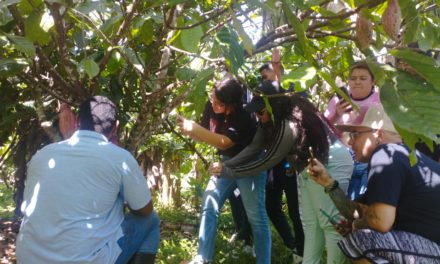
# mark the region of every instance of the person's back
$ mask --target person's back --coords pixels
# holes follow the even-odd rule
[[[81,105],[80,112],[81,130],[77,131],[68,140],[48,145],[34,155],[28,165],[27,177],[22,208],[24,217],[17,239],[17,263],[124,263],[136,253],[143,252],[154,257],[159,234],[159,221],[153,210],[148,184],[137,163],[130,153],[109,142],[107,138],[116,128],[116,114],[115,107],[108,98],[98,96],[90,99]],[[137,216],[126,215],[138,218],[139,233],[144,232],[154,233],[155,237],[147,235],[145,242],[134,239],[124,226],[127,221],[124,209],[124,201]],[[150,247],[142,251],[138,248],[141,242]],[[125,245],[125,241],[132,242],[131,248]]]

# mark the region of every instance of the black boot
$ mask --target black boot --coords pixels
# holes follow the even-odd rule
[[[130,259],[129,264],[154,264],[155,260],[156,254],[148,253],[137,253]]]

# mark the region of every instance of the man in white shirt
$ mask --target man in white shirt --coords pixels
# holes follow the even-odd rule
[[[22,208],[24,217],[17,239],[17,263],[128,263],[153,263],[158,248],[160,232],[159,227],[159,218],[153,210],[153,204],[147,182],[137,162],[129,152],[113,144],[109,140],[116,130],[117,126],[115,105],[107,98],[102,96],[93,96],[80,105],[79,116],[80,128],[67,140],[48,145],[34,155],[28,165],[27,177]],[[124,215],[124,202],[130,207],[130,212]]]

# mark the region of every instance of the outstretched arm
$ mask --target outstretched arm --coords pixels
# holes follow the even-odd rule
[[[191,138],[195,140],[204,142],[210,145],[222,150],[227,149],[231,147],[235,144],[230,138],[224,135],[219,134],[212,132],[193,121],[185,119],[179,115],[177,118],[177,124],[180,128],[183,134],[190,136]]]

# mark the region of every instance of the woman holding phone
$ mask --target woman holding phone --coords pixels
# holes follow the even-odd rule
[[[354,111],[350,103],[338,96],[333,97],[330,101],[327,109],[324,113],[324,116],[334,125],[358,125],[363,121],[365,114],[370,107],[381,105],[379,93],[375,88],[375,79],[373,74],[368,65],[365,61],[359,61],[350,67],[348,82],[349,90],[347,94],[351,101],[359,107],[359,111]],[[367,183],[367,164],[355,161],[354,162],[355,166],[353,174],[351,178],[348,190],[348,196],[353,200],[357,198],[365,192]]]
[[[255,90],[259,95],[255,96],[245,108],[248,112],[255,112],[259,120],[259,126],[251,144],[233,158],[224,162],[211,165],[210,170],[213,174],[221,177],[238,178],[250,176],[259,171],[264,171],[271,168],[285,158],[289,161],[299,174],[298,178],[300,207],[304,227],[305,241],[303,263],[312,264],[321,262],[323,251],[327,247],[327,263],[345,263],[346,259],[336,244],[342,237],[333,227],[329,220],[319,210],[323,210],[334,218],[340,214],[332,202],[320,186],[310,179],[307,172],[304,168],[308,165],[308,161],[312,155],[325,164],[327,169],[333,172],[342,189],[347,189],[349,180],[353,169],[352,160],[346,146],[339,141],[332,128],[318,111],[314,105],[306,99],[296,95],[290,97],[282,94],[277,83],[265,81]],[[262,150],[267,150],[262,158],[255,160]],[[263,97],[267,98],[267,106]]]

